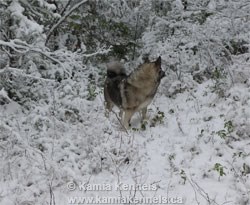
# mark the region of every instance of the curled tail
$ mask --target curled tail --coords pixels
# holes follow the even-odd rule
[[[124,67],[120,62],[114,61],[115,62],[111,62],[107,64],[107,77],[109,78],[113,78],[119,76],[126,76],[125,68]]]

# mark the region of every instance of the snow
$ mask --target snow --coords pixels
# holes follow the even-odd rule
[[[162,57],[162,67],[167,75],[162,81],[155,97],[148,110],[148,119],[142,124],[139,112],[132,119],[132,128],[125,133],[118,119],[118,108],[113,109],[108,119],[105,115],[103,89],[104,74],[106,70],[99,60],[104,64],[102,57],[108,58],[112,47],[97,40],[91,51],[86,33],[82,33],[81,51],[74,52],[68,50],[66,45],[74,36],[63,29],[71,28],[66,19],[81,6],[88,10],[89,1],[83,0],[73,3],[62,16],[56,13],[50,15],[59,19],[46,30],[33,19],[26,16],[25,1],[13,0],[7,8],[16,28],[10,28],[16,34],[14,38],[0,40],[0,46],[4,48],[4,55],[10,49],[18,60],[26,62],[15,67],[5,58],[2,63],[0,74],[0,205],[82,204],[79,197],[126,197],[139,198],[168,197],[172,199],[180,198],[184,205],[250,205],[250,89],[249,52],[233,55],[227,47],[231,40],[249,39],[247,20],[246,5],[224,0],[206,2],[207,11],[214,13],[206,18],[200,10],[194,7],[204,6],[204,2],[188,2],[186,9],[181,0],[172,1],[171,8],[162,16],[153,11],[152,2],[148,1],[133,9],[128,5],[129,1],[104,1],[108,6],[100,16],[109,19],[114,18],[114,22],[128,24],[132,32],[139,22],[141,29],[138,39],[132,39],[139,45],[134,54],[138,60],[125,60],[125,67],[133,68],[132,64],[139,64],[144,54],[150,54],[150,58]],[[54,51],[45,46],[45,39],[59,29],[58,42],[59,49]],[[55,11],[55,5],[42,0],[32,1],[32,6],[40,6],[45,10]],[[110,184],[111,189],[100,188],[96,191],[92,186]],[[133,190],[134,185],[145,185],[149,190]],[[216,78],[212,72],[220,68],[220,79]],[[117,190],[118,184],[122,187],[130,186],[129,190]],[[193,75],[197,73],[202,79],[196,82]],[[105,30],[104,36],[108,38],[112,35]],[[108,9],[113,9],[113,14],[108,14]],[[131,59],[131,53],[123,58]],[[245,10],[240,16],[240,7]],[[74,196],[79,202],[74,203]],[[91,190],[85,190],[88,185]],[[42,13],[44,17],[49,13]],[[48,16],[51,21],[56,20]]]
[[[208,5],[208,9],[211,11],[217,10],[216,9],[216,2],[213,0],[211,0]]]
[[[176,0],[172,3],[175,5],[178,10],[183,10],[183,8],[184,8],[181,0]]]
[[[51,3],[47,3],[46,1],[42,0],[38,0],[39,5],[40,7],[44,7],[50,10],[56,10],[56,6],[55,5]]]
[[[17,0],[13,1],[12,2],[8,8],[11,13],[11,17],[12,15],[19,23],[19,28],[17,33],[16,34],[17,39],[19,37],[20,39],[23,35],[27,36],[33,34],[31,35],[35,35],[42,34],[43,30],[43,26],[38,24],[35,22],[30,20],[25,16],[23,15],[24,9],[19,3]]]
[[[105,196],[116,197],[129,195],[128,191],[118,191],[113,189],[109,191],[84,191],[79,190],[71,191],[67,190],[67,183],[72,182],[77,184],[89,182],[89,184],[111,184],[113,188],[119,182],[132,185],[136,183],[149,185],[156,183],[158,191],[140,191],[144,197],[162,196],[175,197],[182,197],[184,204],[215,204],[230,204],[247,203],[250,184],[248,175],[240,176],[243,164],[250,161],[249,152],[250,141],[248,137],[243,137],[240,141],[236,139],[235,131],[226,135],[225,140],[216,133],[224,128],[225,122],[232,119],[237,119],[232,123],[236,127],[238,123],[249,123],[249,103],[250,95],[245,93],[246,85],[236,85],[228,90],[229,98],[223,99],[211,92],[213,81],[207,81],[201,84],[194,83],[173,98],[158,94],[150,107],[148,125],[157,114],[158,110],[164,113],[164,118],[162,122],[158,122],[152,127],[146,126],[146,130],[140,130],[139,114],[132,119],[132,125],[139,128],[135,131],[130,129],[126,135],[113,113],[108,120],[104,115],[103,97],[100,93],[93,102],[85,100],[79,97],[73,101],[68,101],[73,94],[72,85],[66,83],[62,90],[68,94],[68,100],[51,102],[46,106],[38,106],[35,110],[24,113],[21,107],[16,105],[14,110],[13,104],[8,104],[1,107],[1,143],[6,145],[0,149],[4,160],[1,166],[1,178],[6,180],[1,181],[2,204],[14,204],[18,201],[23,203],[29,201],[33,204],[41,204],[48,203],[49,197],[49,186],[52,186],[56,204],[67,205],[69,196]],[[217,162],[221,165],[226,175],[222,176],[213,168]],[[69,106],[79,109],[79,113],[74,111]],[[59,98],[59,93],[55,90],[55,98]],[[77,121],[78,116],[83,119],[82,123]],[[164,89],[164,84],[162,84],[159,93]],[[172,88],[180,83],[174,82]],[[54,115],[49,111],[53,108]],[[9,138],[4,137],[9,132]],[[139,191],[136,196],[140,196]],[[126,164],[124,160],[128,160]]]
[[[8,96],[6,91],[5,91],[3,87],[0,91],[0,96],[4,98],[6,98],[10,100]]]

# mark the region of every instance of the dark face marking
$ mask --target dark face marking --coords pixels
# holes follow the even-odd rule
[[[165,73],[161,68],[160,73],[160,79],[161,79],[167,75]]]
[[[161,57],[160,55],[156,61],[155,60],[155,64],[157,67],[161,67]]]
[[[154,62],[158,73],[158,81],[159,81],[164,77],[166,76],[165,72],[162,70],[161,65],[161,56],[159,56],[157,60]]]

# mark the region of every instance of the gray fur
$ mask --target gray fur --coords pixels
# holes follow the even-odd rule
[[[128,129],[130,122],[131,118],[136,111],[141,111],[144,119],[146,117],[147,107],[151,102],[156,93],[161,80],[165,76],[165,72],[161,68],[161,59],[160,57],[154,62],[146,62],[141,65],[133,72],[128,76],[127,76],[124,68],[122,64],[118,62],[113,62],[107,65],[107,77],[105,82],[104,93],[106,108],[109,113],[112,109],[115,104],[120,110],[120,114],[124,127]],[[124,116],[122,115],[124,111]]]

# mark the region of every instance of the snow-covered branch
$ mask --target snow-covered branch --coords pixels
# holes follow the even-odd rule
[[[0,40],[0,46],[5,46],[9,47],[15,51],[19,53],[23,53],[22,54],[26,53],[30,50],[26,43],[21,41],[17,39],[13,39],[15,40],[9,40],[11,41],[7,42]]]
[[[61,62],[51,56],[50,56],[49,52],[47,52],[34,48],[33,47],[33,46],[28,44],[25,42],[18,39],[13,39],[15,40],[9,40],[11,41],[7,42],[0,40],[0,46],[5,46],[10,48],[14,50],[15,52],[23,54],[27,54],[26,53],[31,51],[39,53],[42,55],[43,55],[49,59],[59,64],[61,64]]]
[[[21,76],[27,78],[34,79],[47,82],[55,82],[55,80],[43,78],[41,77],[34,76],[24,73],[24,71],[19,69],[10,67],[7,67],[1,70],[0,71],[0,75],[7,74],[5,73],[10,72],[15,75]]]
[[[111,51],[111,49],[112,47],[107,48],[109,49],[101,48],[97,51],[93,53],[87,54],[83,54],[83,57],[90,57],[101,54],[106,54]]]
[[[56,24],[52,26],[52,27],[48,32],[47,34],[46,45],[49,40],[52,34],[57,27],[64,21],[65,21],[66,18],[71,15],[72,11],[73,12],[83,4],[88,1],[86,0],[82,0],[82,1],[76,4],[67,12],[65,14]]]
[[[29,52],[35,52],[40,54],[60,65],[64,70],[66,73],[70,75],[68,71],[65,68],[62,62],[55,58],[50,55],[51,53],[47,51],[44,51],[40,49],[34,48],[33,45],[30,45],[25,42],[18,39],[13,39],[15,40],[9,40],[11,41],[7,42],[0,40],[0,46],[4,46],[9,47],[14,50],[14,51],[18,53],[25,54]]]

